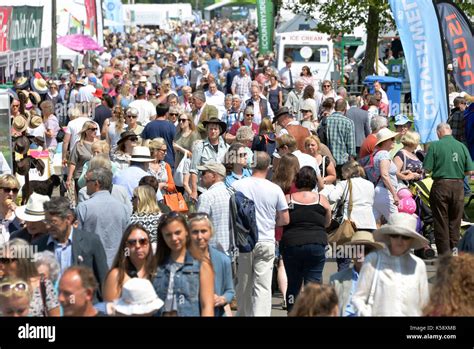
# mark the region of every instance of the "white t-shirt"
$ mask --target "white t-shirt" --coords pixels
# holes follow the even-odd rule
[[[152,103],[146,100],[135,100],[129,104],[129,107],[137,108],[138,112],[138,119],[137,121],[143,126],[145,126],[149,121],[150,123],[150,117],[155,116],[156,114],[156,110]]]
[[[218,115],[219,119],[221,119],[226,110],[225,109],[225,94],[220,91],[217,91],[213,96],[209,91],[205,93],[206,101],[207,104],[212,105],[216,107],[218,111]]]
[[[305,166],[308,166],[313,168],[316,172],[317,176],[321,176],[320,171],[315,157],[312,156],[304,153],[299,150],[295,150],[292,154],[296,156],[298,160],[300,165],[300,169]]]
[[[232,186],[235,190],[239,191],[248,198],[254,201],[255,206],[257,226],[259,234],[259,242],[264,241],[271,242],[275,242],[275,233],[276,217],[277,211],[283,211],[288,209],[288,205],[286,201],[285,196],[281,188],[277,185],[263,178],[257,178],[252,176],[235,181]]]
[[[92,120],[87,117],[78,117],[68,123],[66,133],[70,134],[71,136],[69,144],[69,149],[73,149],[74,146],[80,138],[80,134],[79,134],[82,129],[84,124],[88,121],[93,121],[97,126],[97,130],[96,134],[99,140],[100,138],[100,133],[99,126],[96,122]]]

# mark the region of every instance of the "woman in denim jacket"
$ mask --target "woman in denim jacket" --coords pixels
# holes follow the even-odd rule
[[[210,258],[215,274],[214,284],[215,292],[214,298],[215,316],[232,315],[229,304],[230,304],[235,294],[233,283],[232,274],[231,260],[229,256],[212,246],[208,245],[214,234],[213,225],[207,213],[194,213],[188,216],[191,234],[191,238],[193,245],[199,249],[206,257]]]
[[[202,255],[199,250],[191,245],[189,229],[185,217],[175,212],[163,216],[158,227],[156,259],[157,265],[157,273],[153,283],[155,289],[160,299],[164,300],[165,304],[156,315],[161,316],[214,316],[214,272],[209,258]]]

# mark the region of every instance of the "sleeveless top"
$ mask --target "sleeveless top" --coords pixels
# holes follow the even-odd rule
[[[327,245],[327,236],[325,228],[326,218],[325,220],[326,210],[320,203],[320,195],[318,195],[318,200],[310,204],[303,204],[293,200],[290,193],[289,213],[290,217],[290,223],[283,228],[283,235],[280,244],[284,246],[297,246],[309,244],[318,244]]]

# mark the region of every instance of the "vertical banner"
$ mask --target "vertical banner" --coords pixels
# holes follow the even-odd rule
[[[106,0],[104,3],[106,12],[105,10],[106,19],[111,21],[110,27],[113,32],[117,32],[124,33],[124,27],[123,22],[124,24],[122,4],[121,0]]]
[[[474,70],[472,65],[474,57],[474,33],[469,21],[465,14],[455,5],[451,1],[441,0],[436,5],[439,15],[440,24],[449,50],[451,54],[455,82],[459,89],[471,95],[474,95]]]
[[[96,5],[96,1],[94,0],[84,0],[85,8],[86,8],[87,22],[87,27],[89,27],[90,33],[89,33],[91,37],[97,37],[97,26]]]
[[[5,52],[9,50],[9,27],[11,12],[12,7],[0,7],[0,52]]]
[[[7,163],[11,169],[13,169],[12,162],[12,146],[10,132],[11,127],[10,122],[10,99],[8,93],[1,93],[0,96],[0,151],[3,155]]]
[[[259,51],[261,53],[273,52],[273,28],[274,24],[273,11],[273,5],[271,1],[267,0],[257,0],[258,27]]]
[[[9,32],[10,40],[10,49],[16,51],[33,48],[37,48],[41,46],[42,23],[43,17],[43,7],[21,6],[19,7],[13,7],[12,10]]]
[[[422,144],[437,140],[436,127],[439,123],[447,121],[448,110],[445,69],[445,64],[440,31],[437,21],[437,16],[432,0],[389,0],[392,11],[403,47],[410,79],[415,128],[420,135]]]

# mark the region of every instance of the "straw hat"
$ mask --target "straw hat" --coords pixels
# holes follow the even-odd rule
[[[28,127],[27,120],[23,115],[18,115],[14,117],[12,121],[12,128],[16,131],[20,133],[25,131],[27,128]]]
[[[151,154],[149,148],[144,146],[135,146],[133,149],[131,158],[131,162],[150,162],[154,160],[151,156]]]
[[[41,102],[41,98],[39,94],[37,92],[31,91],[29,93],[29,98],[32,103],[36,105],[37,105]]]
[[[32,90],[40,94],[46,94],[48,91],[48,85],[46,81],[42,78],[31,77],[31,86]]]
[[[362,245],[369,246],[375,249],[381,249],[385,246],[379,242],[375,242],[374,237],[372,233],[367,231],[359,231],[355,232],[351,240],[343,244],[346,245]]]
[[[428,240],[416,231],[417,223],[417,218],[413,215],[405,213],[398,212],[391,215],[390,218],[389,223],[384,225],[380,228],[374,232],[374,240],[383,242],[387,245],[391,244],[390,243],[390,236],[391,234],[406,236],[412,238],[410,248],[420,249],[429,244]]]
[[[32,115],[29,120],[28,125],[28,126],[30,129],[34,129],[40,126],[43,122],[42,118],[40,116],[36,115]]]
[[[115,302],[115,310],[120,313],[126,315],[143,315],[155,312],[161,308],[164,304],[164,303],[157,295],[153,286],[149,280],[138,278],[132,278],[123,285],[121,297]]]
[[[37,222],[41,221],[45,219],[45,212],[42,204],[51,200],[48,196],[38,194],[33,192],[29,198],[27,204],[23,206],[16,207],[15,213],[17,217],[24,221],[31,222]]]
[[[400,134],[399,133],[391,131],[390,129],[386,128],[382,128],[382,129],[378,131],[376,135],[377,139],[376,145],[378,145],[383,142],[389,139],[391,139],[396,137]]]
[[[28,88],[29,87],[29,83],[28,78],[24,77],[20,77],[15,81],[14,85],[15,89],[19,90]]]

